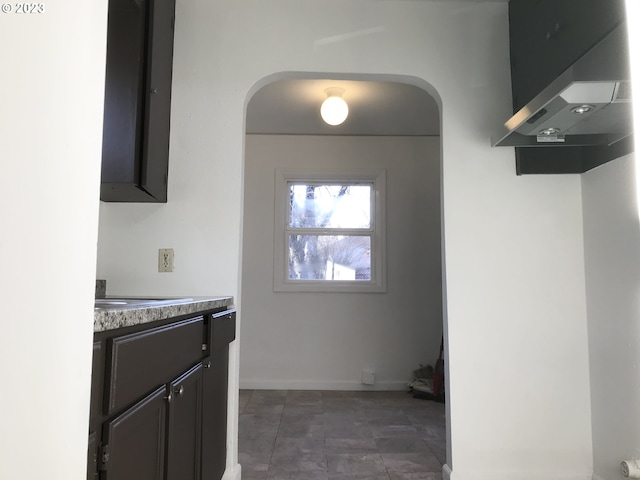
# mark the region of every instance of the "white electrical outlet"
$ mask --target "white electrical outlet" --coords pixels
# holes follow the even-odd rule
[[[374,385],[375,383],[375,372],[371,370],[363,370],[362,373],[362,384],[367,385]]]
[[[174,251],[171,247],[166,249],[159,249],[158,256],[158,272],[173,272],[174,264]]]

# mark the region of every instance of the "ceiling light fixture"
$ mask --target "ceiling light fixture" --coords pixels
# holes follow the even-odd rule
[[[336,87],[326,88],[325,91],[327,97],[322,104],[320,111],[322,119],[328,124],[334,126],[342,124],[347,118],[349,110],[347,103],[342,97],[344,89]]]

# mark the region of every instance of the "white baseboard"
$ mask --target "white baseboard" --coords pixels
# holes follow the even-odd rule
[[[408,381],[403,381],[377,382],[373,385],[365,385],[358,381],[312,381],[290,380],[240,380],[239,384],[240,389],[257,390],[330,390],[353,391],[399,391],[408,390]]]
[[[452,469],[448,465],[444,465],[442,469],[442,474],[443,480],[479,480],[605,480],[586,473],[582,474],[576,473],[532,472],[523,470],[521,471],[505,472],[487,471],[480,472],[476,471],[464,471],[456,470],[455,475]]]
[[[241,480],[241,466],[240,464],[236,464],[233,468],[227,468],[221,480]]]

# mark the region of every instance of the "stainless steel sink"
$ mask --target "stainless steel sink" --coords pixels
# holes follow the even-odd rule
[[[194,299],[185,297],[167,298],[129,298],[125,297],[123,298],[115,298],[95,299],[94,308],[99,309],[118,307],[154,306],[185,303],[193,300]]]

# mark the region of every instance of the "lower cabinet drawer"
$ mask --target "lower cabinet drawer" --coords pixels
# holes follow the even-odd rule
[[[214,352],[220,349],[228,347],[229,343],[235,340],[236,328],[236,315],[235,310],[217,313],[211,316],[209,338],[210,336],[210,351]]]
[[[201,360],[204,335],[204,318],[200,316],[172,324],[110,339],[107,344],[107,367],[105,387],[105,413],[109,415],[120,410],[143,396],[149,392],[185,371],[185,369]]]

